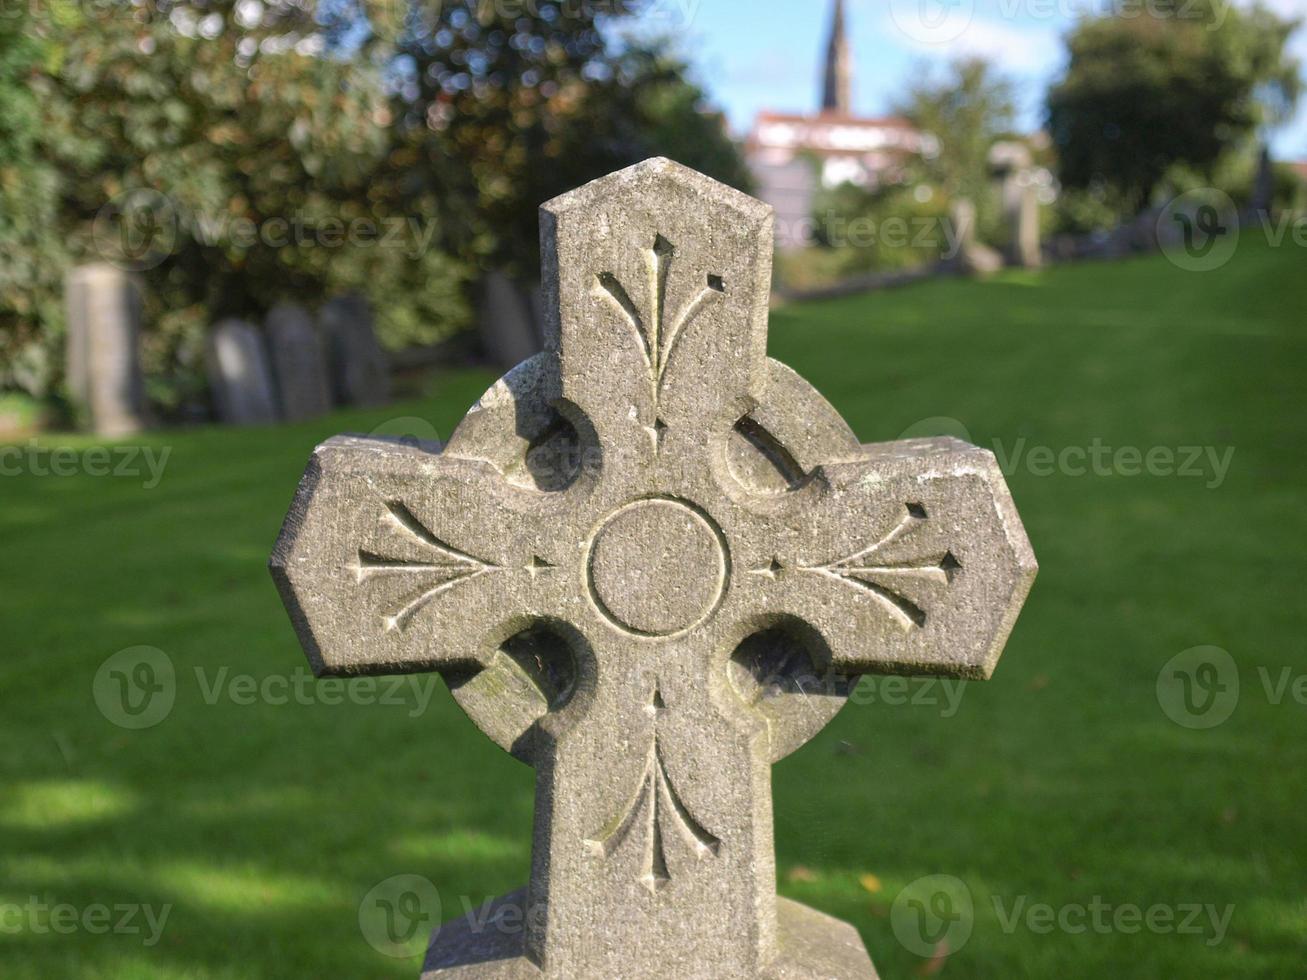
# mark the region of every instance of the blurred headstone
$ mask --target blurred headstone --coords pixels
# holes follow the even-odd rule
[[[279,418],[275,389],[262,334],[253,324],[237,319],[226,319],[215,325],[208,336],[206,348],[206,367],[217,416],[224,423],[237,425],[273,423]]]
[[[1043,263],[1040,229],[1040,214],[1039,189],[1027,173],[1027,180],[1021,185],[1014,220],[1015,255],[1017,264],[1025,268],[1039,268]]]
[[[139,357],[139,340],[142,303],[138,285],[126,271],[105,262],[73,268],[64,284],[67,313],[67,377],[71,398],[86,410],[92,430],[101,436],[115,437],[136,432],[145,426],[144,386]]]
[[[969,198],[954,198],[950,205],[950,216],[959,253],[953,258],[959,268],[968,273],[983,275],[991,274],[1002,268],[1003,260],[1000,253],[978,241],[976,234],[977,215],[975,205]]]
[[[342,405],[372,406],[384,404],[390,399],[390,369],[389,360],[377,341],[372,312],[368,301],[361,295],[351,293],[330,300],[321,308],[320,321],[327,347],[332,389],[336,402]]]
[[[1036,572],[1034,557],[993,454],[953,438],[917,439],[865,447],[815,388],[765,354],[773,243],[772,208],[671,161],[655,158],[548,202],[544,295],[560,334],[544,353],[516,367],[480,398],[441,453],[389,440],[337,436],[317,448],[270,560],[273,577],[317,674],[348,675],[441,670],[464,712],[495,742],[537,770],[535,837],[530,884],[434,930],[423,973],[426,979],[504,977],[554,980],[875,978],[875,970],[855,928],[776,894],[770,771],[832,721],[861,672],[988,677]],[[582,486],[548,494],[507,476],[551,432],[589,451],[603,442],[603,465],[583,469]],[[562,399],[589,421],[581,434],[555,408]]]
[[[491,361],[504,370],[510,368],[539,352],[543,347],[536,305],[529,290],[503,272],[497,270],[487,273],[482,282],[482,293],[478,311],[479,326],[484,348]]]
[[[331,406],[330,388],[327,377],[324,348],[315,325],[306,310],[297,304],[284,303],[276,306],[268,313],[266,320],[267,333],[283,419],[292,421],[312,418],[327,412]]]
[[[1259,158],[1250,205],[1253,214],[1269,213],[1273,203],[1275,182],[1274,167],[1268,146],[1263,144]]]

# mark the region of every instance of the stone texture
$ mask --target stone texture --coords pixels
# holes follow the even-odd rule
[[[87,411],[92,429],[101,436],[115,437],[136,432],[145,426],[144,387],[139,358],[141,303],[139,288],[127,272],[104,262],[73,268],[65,283],[67,314],[67,377],[71,398]]]
[[[371,309],[366,299],[356,294],[348,294],[328,301],[320,312],[321,327],[327,343],[333,393],[338,404],[368,406],[385,404],[390,399],[390,370],[388,358],[377,342]]]
[[[313,418],[326,412],[332,407],[323,344],[309,314],[300,305],[287,303],[275,306],[267,315],[266,326],[282,417],[292,421]]]
[[[253,324],[237,319],[228,319],[219,322],[210,332],[206,350],[206,362],[210,386],[218,418],[225,423],[237,425],[272,423],[279,418],[275,389],[262,334]]]
[[[474,915],[435,931],[425,977],[630,978],[875,977],[855,930],[775,896],[770,765],[804,744],[836,715],[859,672],[988,677],[1036,572],[1034,558],[992,454],[949,438],[862,446],[832,407],[794,372],[764,355],[773,234],[771,208],[669,161],[656,158],[546,203],[541,220],[549,348],[508,373],[474,405],[441,454],[382,440],[338,436],[315,450],[270,564],[309,661],[320,675],[440,670],[466,713],[489,737],[536,770],[537,798],[531,879],[525,891],[499,900],[503,929]]]

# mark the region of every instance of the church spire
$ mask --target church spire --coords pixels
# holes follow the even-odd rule
[[[835,0],[834,12],[826,55],[822,104],[822,111],[852,115],[852,61],[846,31],[844,5],[843,0]]]

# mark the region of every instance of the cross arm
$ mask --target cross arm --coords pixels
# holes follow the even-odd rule
[[[783,571],[773,579],[769,604],[814,626],[830,649],[832,668],[841,673],[903,673],[985,678],[991,674],[1037,570],[1036,561],[993,454],[954,439],[921,439],[865,446],[862,459],[821,467],[808,486],[794,496],[790,534],[777,560]]]
[[[536,552],[552,550],[539,509],[543,496],[508,487],[494,468],[479,461],[448,457],[426,449],[389,440],[345,436],[332,439],[315,449],[270,561],[270,568],[312,667],[317,674],[401,673],[424,670],[474,668],[485,663],[500,643],[553,602],[548,578],[529,574]]]

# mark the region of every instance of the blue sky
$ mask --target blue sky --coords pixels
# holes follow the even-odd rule
[[[982,54],[994,60],[1017,84],[1024,129],[1039,125],[1041,102],[1049,80],[1057,75],[1064,59],[1062,37],[1078,15],[1105,11],[1119,0],[846,0],[855,69],[854,107],[862,114],[886,113],[906,82],[928,62],[942,62],[957,54]],[[831,0],[652,0],[640,29],[674,36],[716,104],[725,109],[737,134],[746,130],[758,109],[811,111],[817,104],[820,66],[830,14]],[[1307,102],[1306,98],[1295,119],[1272,136],[1277,158],[1307,160]],[[1307,0],[1268,0],[1281,15],[1307,18]],[[1296,55],[1307,64],[1307,29],[1302,28],[1291,43]]]

